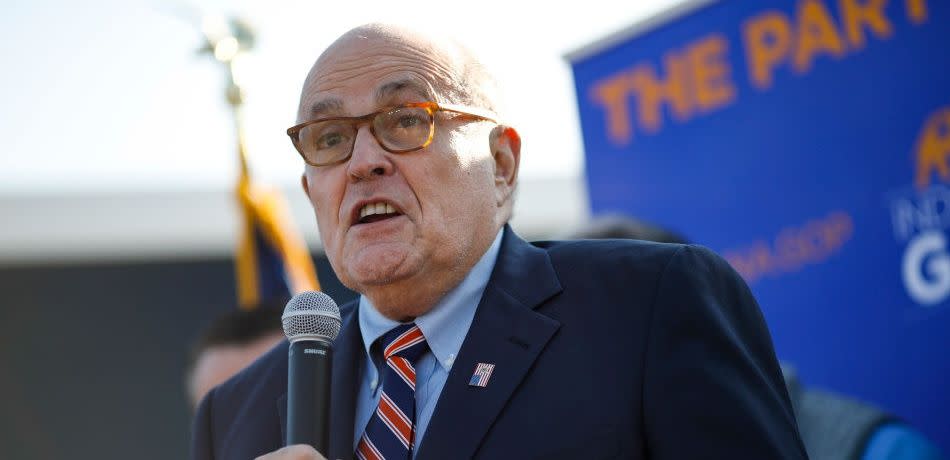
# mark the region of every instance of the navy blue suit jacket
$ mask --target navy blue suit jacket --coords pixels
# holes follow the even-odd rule
[[[500,254],[471,326],[447,379],[416,459],[596,459],[607,458],[696,459],[802,459],[806,457],[768,330],[760,311],[747,286],[725,261],[702,247],[619,240],[549,242],[528,244],[506,227]],[[287,349],[286,341],[211,393],[202,402],[194,423],[192,454],[195,459],[250,459],[283,446],[286,407]],[[342,307],[343,329],[334,344],[329,459],[352,458],[355,400],[364,356],[355,301]],[[484,388],[467,385],[479,362],[496,364],[489,382]]]

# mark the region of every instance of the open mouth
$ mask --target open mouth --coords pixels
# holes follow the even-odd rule
[[[370,203],[361,207],[359,211],[359,217],[356,223],[356,225],[377,222],[393,218],[402,214],[390,204],[382,202],[378,202],[376,203]]]

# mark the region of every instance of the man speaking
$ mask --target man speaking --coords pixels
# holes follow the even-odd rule
[[[193,456],[197,459],[301,458],[424,459],[630,458],[635,459],[798,459],[806,457],[764,320],[746,285],[722,259],[702,247],[626,241],[574,241],[528,244],[509,228],[522,144],[516,129],[502,123],[494,80],[467,50],[453,42],[392,26],[375,24],[359,27],[341,36],[318,59],[304,82],[296,126],[287,131],[306,164],[302,184],[314,208],[324,248],[338,278],[362,296],[342,309],[342,329],[335,341],[331,391],[329,447],[320,454],[308,446],[282,446],[286,427],[287,347],[286,341],[204,398],[194,424]]]

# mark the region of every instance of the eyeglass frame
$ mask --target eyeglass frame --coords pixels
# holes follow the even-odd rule
[[[434,139],[435,127],[435,113],[440,112],[450,112],[473,117],[479,120],[498,123],[494,114],[486,110],[468,106],[451,104],[442,104],[431,101],[427,102],[418,102],[401,104],[384,108],[371,113],[355,117],[330,117],[311,120],[295,125],[287,129],[287,134],[290,138],[295,148],[305,163],[312,166],[319,167],[331,166],[343,163],[349,160],[352,156],[356,141],[355,137],[351,144],[349,153],[343,158],[329,163],[319,164],[310,162],[301,148],[299,135],[300,131],[308,126],[329,121],[346,121],[358,131],[360,125],[369,124],[371,134],[379,146],[388,152],[396,154],[406,153],[423,149],[429,146]],[[429,131],[426,141],[420,146],[408,149],[391,149],[385,146],[376,134],[374,122],[377,116],[395,110],[405,108],[423,108],[430,114],[430,122]]]

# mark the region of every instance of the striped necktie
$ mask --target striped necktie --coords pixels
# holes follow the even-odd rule
[[[387,332],[381,339],[385,364],[381,375],[382,391],[377,409],[371,418],[357,446],[356,457],[361,460],[409,460],[414,446],[415,422],[415,386],[416,376],[414,364],[428,347],[421,330],[413,323],[401,325]]]

